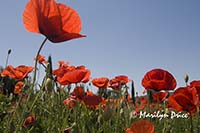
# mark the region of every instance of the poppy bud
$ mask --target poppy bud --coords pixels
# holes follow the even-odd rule
[[[186,84],[187,84],[189,79],[189,75],[187,74],[186,73],[184,79]]]
[[[73,128],[69,127],[67,128],[60,132],[63,133],[72,133],[72,129]]]
[[[99,116],[98,114],[97,122],[101,124],[103,123],[103,118],[101,114]]]
[[[48,78],[47,77],[45,84],[45,90],[48,90],[50,93],[52,91],[54,86],[53,83],[52,79]]]
[[[11,52],[11,49],[8,50],[8,56]]]
[[[28,116],[23,123],[23,126],[26,127],[34,125],[36,122],[36,116],[34,115],[30,116]]]
[[[124,113],[124,109],[122,107],[120,110],[120,115],[123,115]]]
[[[132,119],[136,118],[138,114],[137,111],[132,110],[134,111],[130,112],[130,119]]]

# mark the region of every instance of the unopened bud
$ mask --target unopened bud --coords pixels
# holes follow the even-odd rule
[[[9,55],[11,53],[11,49],[9,49],[8,52]]]
[[[48,77],[45,83],[45,90],[49,91],[50,93],[53,89],[54,85],[53,84],[53,80],[49,78]]]
[[[187,75],[186,73],[184,78],[186,85],[188,82],[189,78],[188,74]]]

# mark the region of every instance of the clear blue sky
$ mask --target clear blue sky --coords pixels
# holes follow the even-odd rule
[[[200,79],[200,7],[200,0],[57,0],[57,2],[61,2],[70,6],[79,12],[82,20],[82,33],[88,36],[84,38],[58,44],[54,44],[48,41],[43,49],[41,53],[47,57],[51,54],[53,58],[54,69],[57,65],[57,61],[62,60],[68,61],[72,63],[72,65],[83,65],[92,70],[92,77],[100,77],[105,76],[110,78],[122,74],[127,75],[135,81],[135,87],[140,94],[144,88],[141,85],[141,81],[145,73],[150,70],[156,68],[161,68],[167,70],[172,73],[177,80],[179,86],[185,85],[183,79],[186,72],[190,77],[190,81],[196,79]],[[13,53],[10,56],[9,64],[16,66],[23,64],[28,65],[33,65],[34,61],[33,60],[40,45],[44,38],[42,35],[28,32],[24,29],[22,18],[22,14],[25,6],[28,0],[21,0],[17,1],[7,0],[0,3],[0,64],[4,66],[6,58],[7,50],[11,48]]]

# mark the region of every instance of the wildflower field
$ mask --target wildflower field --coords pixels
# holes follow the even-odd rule
[[[5,68],[1,67],[0,74],[0,132],[31,132],[36,133],[44,132],[77,133],[169,133],[200,133],[200,103],[199,99],[200,95],[200,80],[195,80],[189,81],[189,76],[185,75],[185,86],[177,86],[177,82],[173,74],[168,71],[161,68],[156,68],[148,71],[142,79],[141,83],[144,88],[144,96],[138,96],[137,91],[134,87],[134,81],[127,75],[120,74],[110,79],[106,77],[101,77],[91,78],[92,70],[83,65],[77,66],[72,65],[68,62],[64,61],[54,61],[59,63],[56,69],[52,67],[52,56],[46,57],[40,54],[41,50],[48,40],[52,43],[57,43],[71,41],[85,37],[87,36],[80,34],[81,28],[81,20],[77,11],[70,7],[61,3],[58,3],[53,0],[29,0],[23,12],[23,20],[24,26],[27,31],[42,34],[45,38],[33,59],[36,63],[32,66],[28,66],[20,63],[17,67],[7,63],[12,50],[8,50]],[[40,71],[45,73],[44,77],[40,77],[41,83],[37,82]],[[98,88],[97,92],[92,92],[93,88]]]

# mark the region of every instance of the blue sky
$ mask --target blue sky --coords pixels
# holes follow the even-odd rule
[[[81,33],[87,35],[87,37],[57,44],[54,44],[48,41],[40,54],[47,56],[52,55],[54,67],[56,69],[58,60],[63,60],[71,62],[72,65],[84,65],[92,71],[92,77],[100,77],[105,76],[111,78],[115,76],[123,74],[128,76],[135,81],[135,87],[140,94],[144,89],[141,85],[141,81],[145,73],[155,68],[161,68],[167,70],[174,75],[178,83],[178,87],[185,85],[183,80],[185,73],[189,74],[190,80],[200,79],[200,25],[200,1],[198,0],[114,0],[59,0],[56,2],[61,2],[70,6],[79,12],[79,14],[82,20],[82,29]],[[39,47],[44,38],[42,35],[28,32],[24,29],[22,18],[22,14],[25,6],[28,0],[12,1],[14,0],[6,0],[0,4],[0,15],[1,19],[0,24],[0,48],[0,65],[4,66],[8,49],[12,49],[12,53],[10,56],[9,64],[16,66],[23,64],[28,65],[34,65],[33,57],[34,58]]]

